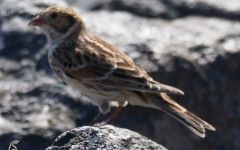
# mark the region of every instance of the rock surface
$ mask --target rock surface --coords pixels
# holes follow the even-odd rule
[[[85,126],[80,128],[76,128],[65,132],[59,136],[57,138],[50,147],[49,147],[45,150],[67,150],[65,149],[74,150],[93,150],[91,149],[118,150],[128,149],[137,150],[145,150],[143,149],[152,150],[166,150],[164,147],[136,133],[129,130],[118,128],[108,125],[104,126],[98,127],[93,127]]]
[[[113,124],[137,132],[169,149],[193,149],[197,150],[208,149],[221,149],[225,150],[240,149],[240,127],[240,60],[240,0],[234,0],[227,1],[223,0],[170,0],[166,1],[152,0],[148,2],[144,0],[91,0],[87,1],[83,0],[56,1],[52,0],[38,2],[30,0],[1,0],[0,5],[0,109],[0,149],[7,149],[12,140],[17,140],[21,141],[17,144],[18,149],[30,149],[41,150],[51,145],[55,138],[65,131],[88,124],[98,113],[98,109],[81,101],[87,98],[59,81],[53,73],[48,64],[47,58],[46,39],[39,29],[27,26],[28,22],[41,10],[51,5],[65,5],[73,8],[81,15],[90,31],[104,39],[124,52],[150,73],[153,78],[160,82],[180,88],[185,92],[184,96],[170,95],[178,102],[192,112],[216,127],[217,132],[207,132],[206,138],[202,139],[196,136],[185,127],[167,115],[157,110],[129,105],[121,111]]]

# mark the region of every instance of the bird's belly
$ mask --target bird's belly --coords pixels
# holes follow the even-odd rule
[[[84,82],[78,81],[80,80],[72,79],[65,79],[64,82],[65,82],[69,85],[78,90],[84,95],[85,95],[94,100],[99,100],[114,101],[118,101],[118,97],[121,95],[121,91],[117,90],[110,89],[106,89],[98,85]]]

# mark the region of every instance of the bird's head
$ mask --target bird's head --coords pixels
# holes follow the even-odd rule
[[[36,16],[29,24],[29,25],[33,26],[37,26],[43,31],[47,38],[49,42],[51,42],[62,39],[74,32],[79,32],[79,33],[86,30],[86,28],[80,16],[73,10],[71,8],[58,6],[53,6],[45,9]]]

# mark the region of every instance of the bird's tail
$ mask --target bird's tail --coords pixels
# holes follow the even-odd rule
[[[186,126],[193,132],[202,138],[205,137],[205,129],[215,131],[215,128],[206,122],[196,116],[188,111],[184,108],[178,104],[165,94],[160,94],[161,101],[158,95],[158,99],[152,99],[152,103],[159,109],[163,111],[176,119]]]

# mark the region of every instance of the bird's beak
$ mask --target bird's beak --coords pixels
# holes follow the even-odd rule
[[[33,26],[39,26],[46,23],[45,22],[39,15],[33,19],[28,25]]]

